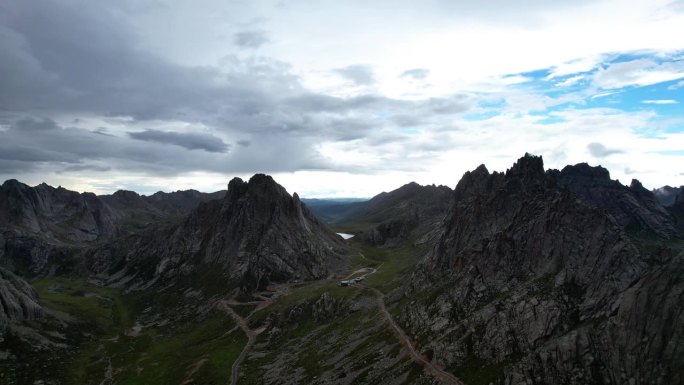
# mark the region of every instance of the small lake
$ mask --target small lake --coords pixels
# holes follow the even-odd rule
[[[339,235],[344,239],[347,240],[345,239],[349,239],[355,236],[353,234],[341,233],[336,233]]]

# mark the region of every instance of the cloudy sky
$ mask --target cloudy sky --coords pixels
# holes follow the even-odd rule
[[[412,181],[454,186],[464,172],[484,163],[489,169],[503,171],[526,152],[542,155],[549,169],[582,162],[608,167],[613,177],[627,184],[634,177],[650,188],[684,183],[684,0],[532,0],[521,3],[501,0],[282,1],[174,0],[5,0],[0,3],[0,179],[15,178],[29,184],[48,183],[82,191],[109,193],[121,188],[146,193],[191,188],[207,191],[221,190],[232,176],[248,177],[257,171],[271,174],[291,192],[310,197],[371,196]]]

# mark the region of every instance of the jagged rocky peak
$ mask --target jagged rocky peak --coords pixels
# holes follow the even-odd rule
[[[644,188],[638,180],[634,179],[629,186],[622,185],[619,181],[610,179],[609,171],[600,166],[592,167],[585,163],[581,163],[573,166],[566,166],[559,172],[551,172],[557,183],[570,191],[587,205],[606,209],[612,217],[623,229],[633,231],[649,231],[663,237],[671,237],[677,234],[677,230],[672,217],[661,204],[653,193]]]
[[[462,195],[460,194],[466,193],[470,190],[481,190],[486,188],[486,184],[484,182],[489,178],[490,174],[488,170],[484,164],[482,164],[472,171],[467,171],[462,177],[458,183],[455,189],[457,195]]]
[[[249,215],[251,220],[262,222],[271,219],[275,213],[283,213],[285,217],[299,213],[294,211],[301,205],[298,196],[292,196],[280,185],[274,181],[272,177],[264,174],[255,174],[246,182],[239,178],[232,179],[228,185],[228,191],[224,199],[224,211],[229,215],[235,215],[249,206],[249,210],[244,215]]]
[[[644,188],[642,183],[637,179],[632,179],[632,180],[629,187],[633,190],[644,190],[649,191]]]
[[[544,173],[541,158],[525,155],[509,172],[489,174],[484,167],[466,174],[458,185],[435,247],[421,261],[404,293],[417,299],[401,311],[400,320],[416,338],[428,341],[421,349],[434,352],[433,360],[447,367],[466,368],[473,363],[500,370],[497,383],[518,384],[543,383],[620,383],[630,378],[646,383],[679,384],[682,378],[679,363],[684,362],[684,349],[680,342],[683,323],[681,297],[683,291],[681,277],[684,259],[667,251],[645,251],[637,248],[631,236],[621,228],[614,215],[624,213],[640,218],[659,218],[659,210],[636,181],[629,188],[611,180],[606,170],[582,164]],[[657,221],[637,225],[658,225]],[[624,352],[630,352],[630,359],[625,359]]]
[[[237,177],[231,180],[228,186],[228,196],[235,198],[247,197],[272,200],[285,197],[291,198],[285,189],[273,180],[271,176],[263,174],[254,174],[247,183]]]
[[[523,157],[516,161],[512,167],[506,171],[506,177],[516,177],[521,178],[524,180],[534,180],[543,179],[545,174],[544,169],[543,160],[541,156],[537,156],[527,153]]]
[[[644,267],[637,251],[611,217],[602,209],[597,209],[580,201],[569,191],[556,183],[553,173],[544,173],[542,159],[528,154],[522,158],[505,174],[485,172],[484,168],[466,174],[456,190],[453,203],[442,225],[442,232],[434,249],[423,262],[432,271],[453,271],[455,276],[470,280],[471,268],[478,272],[477,280],[487,281],[483,292],[493,294],[506,287],[511,279],[529,279],[547,275],[557,282],[572,282],[593,295],[592,302],[587,302],[585,306],[605,309],[611,296],[635,277],[634,272]],[[602,281],[601,276],[612,274],[620,277],[609,283]],[[616,264],[625,266],[624,271],[612,272]]]

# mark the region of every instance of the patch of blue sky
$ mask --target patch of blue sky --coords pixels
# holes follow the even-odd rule
[[[501,111],[497,109],[498,110],[491,110],[479,112],[474,112],[465,114],[463,117],[464,120],[469,121],[478,121],[487,120],[497,116],[501,114]]]
[[[626,62],[643,59],[649,59],[659,63],[671,60],[665,56],[657,55],[651,51],[634,51],[630,52],[616,53],[608,56],[608,57],[604,64],[612,64]]]
[[[382,118],[386,118],[394,116],[394,113],[390,111],[378,111],[374,113],[375,117]]]
[[[402,129],[399,131],[403,134],[410,135],[416,135],[421,133],[422,131],[421,129],[415,128],[408,128],[404,129]]]
[[[512,76],[521,76],[532,79],[539,80],[547,79],[551,72],[551,71],[550,67],[546,69],[539,69],[531,71],[524,72],[517,74],[509,75]]]
[[[667,90],[668,84],[661,83],[652,85],[640,87],[627,87],[623,88],[620,96],[621,108],[626,111],[633,111],[646,110],[655,111],[658,115],[669,116],[683,116],[682,105],[684,98],[681,94],[677,95],[672,93]]]
[[[663,131],[665,133],[684,133],[684,122],[683,122],[679,124],[672,124],[666,127]]]
[[[654,151],[654,153],[662,155],[671,156],[684,156],[684,150],[665,150],[663,151]]]
[[[483,109],[494,109],[501,108],[505,107],[507,101],[503,98],[497,98],[495,99],[484,99],[480,101],[479,100],[478,106]]]

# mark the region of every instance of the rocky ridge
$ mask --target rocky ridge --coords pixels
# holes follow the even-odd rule
[[[0,185],[0,264],[14,270],[21,268],[34,274],[47,273],[62,266],[77,263],[72,260],[81,248],[97,241],[104,241],[155,226],[160,222],[176,220],[189,212],[202,202],[220,198],[226,193],[222,192],[207,194],[191,190],[168,193],[158,192],[148,197],[129,191],[120,190],[111,195],[98,196],[92,193],[79,193],[59,187],[55,188],[43,183],[33,188],[15,180],[9,180]]]
[[[588,205],[606,210],[624,230],[645,230],[653,232],[662,237],[670,237],[677,234],[673,219],[653,193],[644,188],[638,180],[634,179],[629,186],[624,186],[617,181],[611,180],[608,170],[600,166],[592,167],[583,162],[573,166],[567,166],[559,172],[550,172],[556,179],[558,185],[567,188],[578,198]]]
[[[452,205],[442,225],[439,239],[400,296],[412,302],[401,311],[400,321],[424,344],[424,350],[434,352],[434,360],[465,380],[486,379],[483,383],[521,384],[538,383],[586,384],[591,383],[615,384],[622,383],[677,384],[684,380],[684,374],[678,362],[684,362],[684,308],[681,303],[684,254],[664,246],[647,253],[636,248],[625,230],[625,218],[635,221],[641,229],[654,231],[665,239],[676,236],[675,230],[667,225],[671,218],[660,210],[651,193],[634,183],[627,189],[605,181],[605,172],[580,165],[561,171],[544,171],[541,157],[526,155],[505,173],[491,173],[483,166],[465,174],[454,191]],[[618,196],[617,202],[608,202],[611,196]]]

